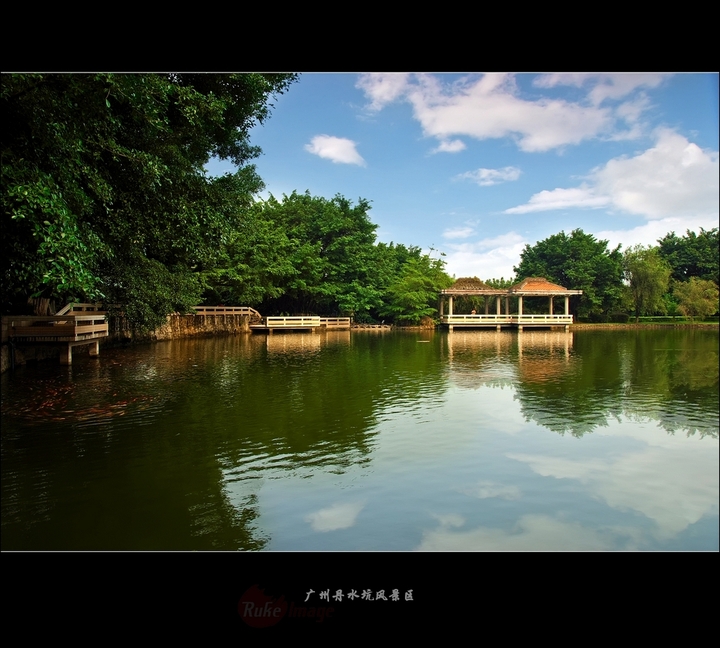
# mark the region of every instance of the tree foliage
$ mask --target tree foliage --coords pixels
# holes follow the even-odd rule
[[[424,254],[416,247],[376,242],[376,226],[369,218],[370,203],[361,197],[356,204],[339,194],[330,199],[294,192],[279,199],[272,196],[249,209],[242,231],[232,238],[218,267],[204,273],[206,300],[231,304],[251,304],[265,313],[348,315],[359,321],[373,321],[382,318],[411,323],[436,313],[437,292],[453,282],[444,271],[444,262]]]
[[[438,292],[454,283],[444,270],[444,262],[440,259],[435,259],[427,255],[416,255],[407,260],[402,266],[395,279],[388,288],[385,303],[380,310],[380,315],[390,317],[396,321],[409,324],[418,324],[423,318],[434,317],[437,313]]]
[[[700,279],[696,277],[691,277],[688,281],[676,283],[674,287],[674,295],[679,300],[679,304],[678,308],[683,314],[692,318],[704,318],[718,312],[719,306],[719,292],[717,284],[713,281]]]
[[[543,277],[568,289],[584,291],[578,301],[572,300],[574,313],[580,317],[609,312],[622,296],[623,282],[622,254],[619,246],[613,250],[608,250],[607,241],[599,240],[577,228],[568,235],[563,231],[531,246],[526,245],[521,255],[520,264],[514,268],[518,281],[530,277]]]
[[[3,309],[7,309],[31,295],[86,300],[100,298],[125,304],[133,322],[153,326],[171,310],[184,310],[197,303],[203,284],[198,271],[214,266],[233,232],[242,227],[243,213],[263,184],[248,161],[260,153],[248,140],[249,129],[269,117],[269,98],[286,90],[295,77],[287,74],[186,74],[4,75],[0,97],[3,112],[2,161],[3,228],[9,253],[3,259],[2,285]],[[203,167],[213,155],[239,165],[237,173],[220,178],[207,178]]]
[[[685,236],[679,238],[673,231],[658,241],[660,255],[668,262],[672,269],[672,278],[676,281],[686,281],[693,277],[713,281],[719,285],[719,264],[720,251],[718,227],[707,231],[700,227],[700,235],[688,230]]]
[[[623,256],[623,266],[626,280],[629,286],[637,322],[640,316],[666,310],[666,304],[664,297],[668,289],[671,269],[668,263],[661,257],[657,248],[649,248],[639,245],[626,249]]]

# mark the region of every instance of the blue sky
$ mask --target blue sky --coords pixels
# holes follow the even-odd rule
[[[378,225],[378,240],[443,251],[450,275],[489,278],[510,277],[523,249],[558,232],[580,228],[615,246],[651,245],[668,232],[717,228],[719,211],[718,74],[584,74],[572,73],[526,74],[306,73],[275,101],[271,117],[251,132],[251,142],[264,150],[255,164],[267,187],[261,198],[309,190],[312,195],[330,198],[339,193],[354,201],[361,197],[371,201],[370,219]],[[214,161],[207,167],[212,174],[233,170],[229,162]]]

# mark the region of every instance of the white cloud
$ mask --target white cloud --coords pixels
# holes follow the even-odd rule
[[[340,529],[349,528],[355,524],[357,516],[364,507],[364,502],[336,504],[306,516],[305,521],[309,522],[313,530],[319,532],[326,532]]]
[[[359,154],[356,149],[356,142],[346,138],[342,138],[326,135],[318,135],[313,137],[310,143],[305,146],[305,150],[322,158],[328,159],[336,163],[353,164],[365,166],[365,161]]]
[[[446,269],[448,273],[457,277],[475,276],[481,279],[498,278],[503,277],[508,278],[514,275],[513,267],[519,263],[521,253],[525,244],[524,238],[514,232],[510,232],[496,237],[483,239],[473,242],[468,242],[456,244],[447,244]]]
[[[433,153],[442,152],[448,152],[452,153],[457,152],[464,150],[466,146],[462,140],[454,139],[456,140],[443,140],[438,147],[432,150]]]
[[[443,238],[450,239],[466,238],[474,234],[475,230],[471,227],[461,227],[457,228],[451,229],[446,229],[442,234]]]
[[[670,75],[653,73],[615,73],[609,74],[587,73],[553,73],[538,76],[533,82],[534,87],[545,88],[555,87],[559,85],[581,87],[591,84],[592,88],[587,95],[593,105],[598,105],[607,99],[617,100],[630,94],[640,88],[654,88],[661,84]]]
[[[627,230],[604,230],[596,232],[595,235],[598,240],[607,240],[611,249],[620,244],[625,248],[639,244],[652,246],[657,245],[657,241],[672,231],[682,235],[688,230],[699,233],[701,227],[707,231],[718,226],[718,219],[714,217],[689,217],[685,218],[668,218],[652,220],[640,226]]]
[[[622,157],[611,160],[602,167],[594,169],[585,182],[578,188],[546,190],[532,196],[526,204],[508,209],[504,213],[525,213],[561,209],[610,207],[650,219],[683,218],[717,218],[719,207],[719,176],[718,153],[705,151],[676,132],[667,129],[657,130],[655,146],[631,158]]]
[[[414,116],[420,123],[426,136],[438,138],[441,143],[435,151],[448,151],[450,137],[467,136],[480,139],[513,137],[522,151],[545,151],[601,136],[612,137],[619,119],[637,119],[646,105],[634,95],[621,114],[615,114],[615,107],[599,105],[607,99],[617,99],[639,93],[639,88],[653,88],[663,80],[663,75],[577,75],[571,76],[547,75],[536,78],[535,87],[550,88],[557,85],[591,86],[581,101],[568,101],[552,97],[523,98],[512,74],[471,75],[453,84],[442,84],[442,77],[424,74],[406,75],[368,74],[360,77],[356,86],[364,91],[371,110],[378,110],[395,101],[407,101],[412,105]],[[625,132],[625,137],[640,135],[640,129]]]
[[[409,75],[402,73],[383,73],[381,74],[369,74],[361,75],[357,82],[356,87],[363,90],[365,94],[371,101],[368,108],[375,111],[382,109],[384,106],[394,101],[403,94],[407,86]]]
[[[521,171],[518,167],[508,166],[500,169],[494,169],[480,168],[475,171],[467,172],[457,175],[458,178],[466,179],[471,179],[481,186],[490,186],[508,181],[515,181],[520,177]]]
[[[589,208],[599,208],[608,206],[612,203],[609,197],[596,195],[593,188],[584,185],[578,188],[568,189],[558,188],[550,191],[544,190],[532,196],[527,204],[505,210],[505,213],[524,213],[582,207]]]

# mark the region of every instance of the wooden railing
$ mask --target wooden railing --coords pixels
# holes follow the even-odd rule
[[[258,311],[251,307],[243,306],[236,307],[222,306],[195,306],[194,309],[195,313],[199,315],[247,315],[253,317],[259,318],[262,316]]]
[[[102,307],[102,303],[70,303],[58,311],[55,315],[63,315],[68,313],[85,312],[93,311],[98,312],[102,311],[104,313],[105,311]]]
[[[548,324],[561,325],[573,323],[573,316],[562,314],[523,314],[519,316],[516,314],[479,314],[474,315],[470,314],[454,314],[452,315],[444,315],[441,320],[443,324],[464,324],[468,325],[475,324],[543,324]]]
[[[275,316],[269,316],[262,319],[263,325],[268,328],[318,327],[320,326],[320,316],[297,316],[293,317]]]
[[[349,317],[320,317],[320,325],[329,328],[350,328],[351,324],[351,321]]]
[[[79,315],[73,314],[63,314],[52,316],[19,316],[9,318],[8,327],[8,337],[18,340],[42,342],[75,342],[108,336],[108,324],[103,311],[96,311],[95,313]]]

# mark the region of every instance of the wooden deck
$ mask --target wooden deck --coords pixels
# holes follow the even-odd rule
[[[308,330],[313,331],[321,326],[320,316],[268,316],[262,318],[259,323],[250,325],[251,331],[262,331],[270,333],[276,330]]]
[[[259,322],[250,325],[250,329],[254,331],[263,331],[271,333],[276,330],[308,330],[313,331],[317,329],[338,330],[350,329],[351,325],[351,321],[349,317],[330,317],[308,316],[269,316],[261,318]]]
[[[108,336],[108,323],[106,317],[106,312],[98,310],[95,304],[69,304],[53,316],[11,316],[7,318],[9,340],[14,344],[56,344],[61,346],[60,364],[72,364],[72,347],[91,344],[90,355],[95,356],[99,355],[99,339]]]

